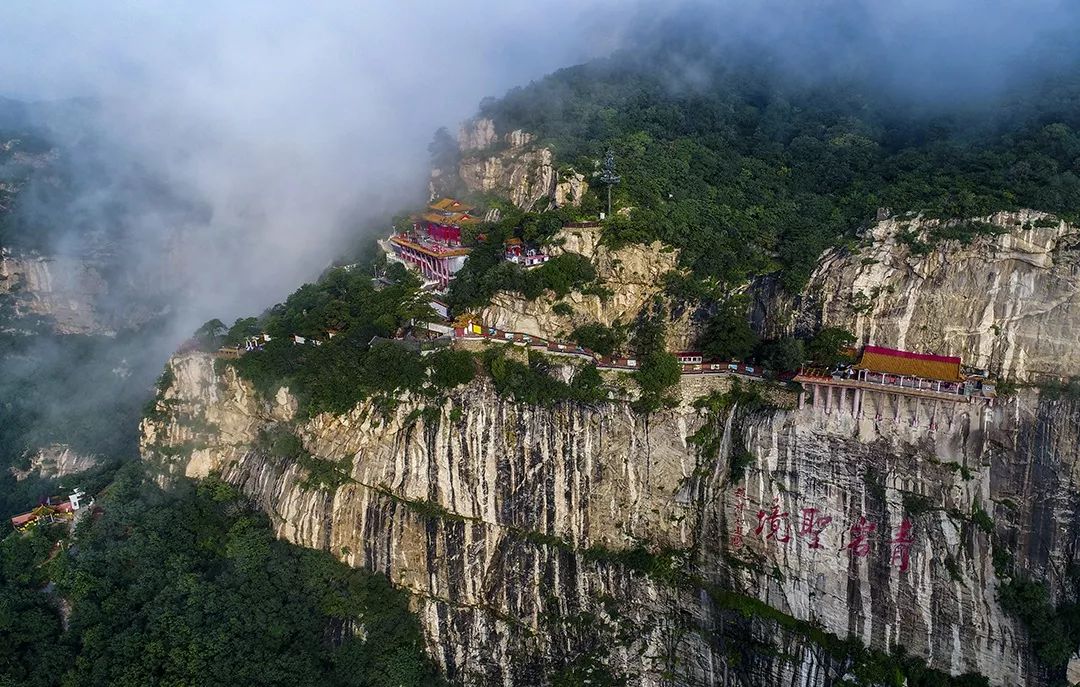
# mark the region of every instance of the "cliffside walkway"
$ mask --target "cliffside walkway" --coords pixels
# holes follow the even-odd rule
[[[574,342],[543,338],[524,333],[477,325],[455,327],[452,335],[455,342],[490,342],[511,344],[542,351],[548,354],[566,356],[592,361],[600,369],[620,371],[633,371],[638,369],[638,359],[630,357],[602,356]],[[674,354],[680,363],[682,375],[712,375],[731,374],[762,380],[767,372],[763,368],[736,361],[708,359],[696,352],[679,352]]]
[[[823,371],[803,368],[792,380],[813,388],[826,387],[856,390],[856,400],[862,391],[873,391],[910,397],[959,403],[984,402],[993,405],[997,395],[992,386],[980,387],[971,386],[961,383],[953,383],[884,374],[866,375],[860,377],[848,378]],[[877,376],[879,380],[874,380],[872,376]]]
[[[426,350],[419,344],[414,344],[421,355],[445,346],[471,342],[490,342],[516,345],[544,352],[551,355],[572,357],[593,362],[598,369],[617,371],[634,371],[640,368],[635,357],[603,356],[574,342],[551,339],[475,324],[451,327],[443,324],[429,324],[424,327],[440,336],[433,342],[442,342],[442,346],[432,346]],[[705,375],[733,375],[754,379],[765,379],[767,371],[759,366],[750,365],[739,361],[709,359],[697,352],[676,352],[675,355],[680,365],[682,375],[696,376]],[[264,341],[270,341],[266,334],[251,339],[259,342],[245,346],[223,347],[214,352],[214,357],[235,360],[252,351],[261,349]],[[294,345],[322,345],[322,341],[293,334]],[[392,342],[404,341],[390,338]]]

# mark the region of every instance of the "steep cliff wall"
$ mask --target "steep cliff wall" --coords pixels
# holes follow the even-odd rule
[[[466,121],[459,130],[458,144],[462,158],[455,173],[468,191],[496,194],[509,199],[514,205],[526,210],[535,209],[542,200],[558,206],[579,204],[588,188],[584,175],[569,169],[559,170],[554,166],[552,150],[534,144],[532,134],[517,130],[498,137],[493,120],[484,118]],[[447,175],[447,170],[438,170],[432,180],[434,191],[441,194],[452,181]]]
[[[14,467],[8,468],[18,482],[35,475],[44,478],[57,478],[75,474],[86,471],[96,466],[98,462],[96,456],[77,453],[68,446],[59,444],[39,448],[30,456],[28,465],[24,470]]]
[[[67,258],[47,258],[42,256],[18,255],[0,249],[0,296],[7,294],[13,300],[15,317],[37,316],[51,318],[57,332],[64,334],[79,334],[109,332],[108,326],[96,311],[95,302],[107,292],[105,281],[97,270],[82,260]]]
[[[480,380],[432,406],[407,397],[386,417],[365,404],[343,417],[317,416],[294,429],[308,451],[326,464],[344,465],[348,477],[333,488],[314,488],[297,459],[272,455],[259,446],[258,430],[291,419],[296,407],[285,389],[266,404],[227,367],[220,375],[206,356],[187,355],[169,362],[176,381],[160,400],[158,416],[143,423],[143,454],[167,475],[221,473],[263,505],[283,538],[333,552],[351,564],[379,570],[413,593],[435,655],[451,677],[465,684],[543,684],[557,671],[578,676],[601,670],[626,675],[632,685],[832,685],[859,666],[820,630],[886,650],[899,645],[947,673],[982,672],[996,685],[1044,685],[1048,678],[1031,659],[1025,632],[998,606],[993,546],[1012,554],[1018,567],[1053,580],[1072,562],[1077,530],[1077,407],[1026,397],[988,412],[974,405],[918,406],[868,395],[861,418],[852,415],[850,402],[784,411],[724,405],[710,413],[687,405],[642,418],[620,403],[540,408],[511,404]]]
[[[994,215],[969,221],[985,224],[1001,234],[978,236],[966,243],[956,240],[933,240],[934,233],[949,236],[947,223],[922,217],[890,217],[869,228],[858,248],[826,252],[800,299],[768,298],[758,315],[768,331],[811,330],[818,325],[848,327],[862,341],[908,349],[963,356],[965,362],[1023,380],[1073,375],[1080,372],[1080,333],[1074,325],[1080,318],[1080,229],[1041,213],[1026,211]]]

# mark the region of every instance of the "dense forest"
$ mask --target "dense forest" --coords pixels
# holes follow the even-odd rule
[[[758,52],[716,54],[699,44],[661,44],[564,70],[481,105],[481,115],[493,118],[500,133],[519,128],[534,133],[541,144],[552,146],[559,165],[595,174],[608,148],[614,151],[621,183],[612,188],[616,209],[632,210],[609,223],[605,233],[612,242],[662,240],[682,249],[685,260],[700,275],[734,286],[753,275],[777,273],[785,287],[795,290],[804,283],[823,249],[849,239],[883,207],[896,212],[921,211],[952,218],[969,218],[1000,209],[1029,207],[1074,218],[1080,206],[1080,80],[1071,64],[1038,79],[1020,80],[995,97],[974,103],[895,99],[868,75],[831,73],[793,78],[777,67],[776,57]],[[594,175],[594,191],[605,193]],[[595,194],[586,203],[599,209]]]
[[[100,502],[101,512],[78,525],[78,543],[68,546],[61,526],[38,528],[28,535],[12,534],[0,541],[0,687],[98,685],[107,686],[256,684],[263,685],[352,685],[370,687],[438,686],[440,679],[424,654],[420,626],[408,608],[406,594],[393,589],[384,577],[347,567],[328,554],[296,547],[275,539],[266,518],[223,482],[209,478],[196,487],[185,483],[166,493],[147,485],[138,463],[125,467]]]

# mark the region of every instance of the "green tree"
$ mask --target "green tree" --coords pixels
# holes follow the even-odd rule
[[[195,330],[193,337],[203,349],[213,349],[219,347],[228,331],[228,327],[219,319],[214,318],[208,321]]]
[[[778,339],[760,342],[755,352],[755,357],[765,367],[774,371],[795,371],[807,360],[803,342],[790,336],[786,336]]]
[[[476,370],[476,363],[472,354],[468,351],[454,350],[445,350],[434,353],[429,357],[432,383],[443,389],[450,389],[470,382],[475,378]]]
[[[820,330],[810,341],[806,350],[808,358],[818,364],[831,367],[843,362],[848,362],[852,359],[848,349],[857,341],[852,333],[839,327],[827,327]]]
[[[731,307],[725,307],[707,323],[698,345],[706,356],[724,359],[745,359],[752,353],[757,342],[757,338],[745,317]]]
[[[602,356],[609,356],[622,345],[624,338],[623,333],[611,327],[598,323],[589,323],[575,328],[570,335],[571,340],[588,349]]]
[[[639,361],[639,369],[635,374],[635,379],[641,389],[641,396],[635,407],[640,412],[650,412],[659,408],[666,402],[666,392],[680,381],[682,368],[675,356],[664,351],[652,351]]]
[[[254,317],[247,317],[245,318],[238,318],[228,330],[224,338],[225,345],[239,345],[250,337],[257,335],[262,332],[258,318]]]

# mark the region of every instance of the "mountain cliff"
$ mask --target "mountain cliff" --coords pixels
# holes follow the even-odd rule
[[[702,46],[674,41],[555,73],[482,106],[454,137],[442,129],[433,142],[432,194],[463,195],[508,216],[478,228],[473,254],[447,294],[454,316],[476,311],[484,324],[553,338],[587,325],[647,353],[635,380],[663,387],[682,370],[669,351],[699,343],[708,356],[745,359],[776,345],[790,369],[803,363],[823,329],[850,329],[858,342],[952,355],[1006,378],[994,403],[960,397],[779,387],[723,374],[680,378],[675,404],[627,402],[619,395],[514,397],[554,366],[479,354],[486,374],[441,393],[425,365],[367,345],[402,325],[399,307],[378,318],[355,315],[378,297],[339,274],[295,296],[264,319],[274,338],[262,352],[229,364],[191,353],[173,357],[154,410],[142,423],[141,453],[162,480],[218,474],[262,505],[280,536],[385,575],[412,595],[431,653],[452,682],[468,685],[860,685],[1047,686],[1080,680],[1077,598],[1078,384],[1062,381],[1076,373],[1075,209],[1080,188],[1076,78],[1064,74],[1010,85],[978,107],[946,112],[897,101],[856,74],[799,80],[752,52],[702,60]],[[502,261],[505,238],[534,242],[562,262],[591,265],[544,293],[545,264],[530,275]],[[297,353],[285,337],[336,330],[344,312],[354,331]],[[611,214],[600,231],[553,226],[597,216],[610,200]],[[585,181],[604,162],[604,198]],[[741,317],[749,300],[761,347]],[[311,396],[331,394],[336,403],[312,407]]]
[[[724,376],[682,381],[680,405],[645,417],[619,401],[539,407],[512,402],[482,379],[453,391],[441,403],[406,394],[390,412],[366,402],[347,414],[298,418],[296,402],[284,387],[267,403],[229,367],[198,353],[171,360],[172,385],[159,397],[157,412],[143,423],[142,450],[162,476],[220,474],[262,504],[282,538],[331,552],[352,565],[378,570],[412,593],[433,653],[449,677],[464,684],[547,684],[559,675],[604,675],[642,685],[880,684],[874,673],[896,665],[898,648],[947,675],[982,674],[994,685],[1050,685],[1066,668],[1041,661],[1043,646],[1000,601],[1021,578],[1044,581],[1050,604],[1073,600],[1080,464],[1077,445],[1080,411],[1075,402],[1026,389],[992,407],[866,393],[859,414],[845,397],[830,408]],[[1032,319],[1015,315],[1028,302],[1060,302],[1054,270],[1072,273],[1061,251],[1072,229],[1029,213],[990,218],[1010,233],[990,233],[968,244],[951,238],[913,258],[909,242],[892,240],[899,222],[886,219],[869,232],[865,248],[878,262],[829,253],[793,313],[819,308],[828,324],[844,324],[867,336],[867,314],[845,305],[863,269],[881,269],[898,280],[881,308],[871,340],[885,344],[930,345],[890,322],[965,321],[963,307],[988,313],[984,331],[1023,344],[1023,360],[1051,360],[1054,338],[1022,338]],[[293,432],[300,444],[291,454],[269,448],[267,434]],[[1028,290],[986,290],[984,278],[1029,284]],[[1041,252],[1059,256],[1052,269],[1035,257]],[[961,353],[962,340],[945,338],[950,352]],[[888,303],[909,304],[904,316]],[[928,272],[938,287],[921,286]]]
[[[560,168],[556,166],[552,149],[536,144],[532,135],[519,128],[498,136],[493,119],[480,117],[464,123],[459,131],[453,163],[433,169],[431,185],[433,195],[453,195],[462,190],[469,193],[489,193],[508,200],[516,206],[524,210],[580,204],[589,187],[584,175],[569,167]]]
[[[1080,231],[1073,225],[1045,213],[1018,210],[963,220],[944,221],[915,214],[886,218],[871,225],[854,247],[829,250],[820,260],[805,290],[794,298],[765,288],[756,313],[760,327],[768,332],[813,331],[822,326],[842,326],[853,332],[860,341],[964,357],[964,362],[1022,382],[1070,377],[1080,369],[1080,336],[1073,324],[1080,318],[1078,279]]]
[[[862,418],[822,415],[820,409],[740,411],[737,404],[715,417],[688,405],[646,418],[620,404],[542,409],[508,403],[482,382],[454,393],[439,407],[405,401],[387,418],[365,405],[343,417],[320,416],[297,427],[305,451],[345,468],[347,478],[335,488],[316,487],[297,456],[273,456],[260,448],[259,433],[292,415],[287,391],[269,408],[228,370],[218,376],[209,357],[190,354],[170,362],[176,381],[163,397],[176,411],[144,424],[143,454],[167,473],[202,477],[214,470],[257,500],[272,517],[280,537],[331,552],[353,565],[381,571],[415,595],[432,651],[450,677],[467,684],[532,684],[581,656],[641,684],[832,684],[847,660],[804,636],[793,641],[764,615],[754,619],[755,640],[767,645],[793,642],[799,651],[733,666],[733,655],[754,648],[731,630],[733,598],[758,601],[814,628],[884,650],[900,645],[944,672],[1023,677],[1023,684],[1045,684],[1024,632],[997,604],[996,546],[1008,551],[1022,570],[1051,579],[1071,564],[1075,532],[1043,525],[1076,522],[1077,409],[1069,403],[1016,402],[987,413],[967,405],[951,409],[932,432],[905,406],[896,421],[885,400],[869,403]],[[862,521],[879,529],[866,553],[851,549],[852,528]],[[784,515],[783,530],[754,534],[759,512]],[[902,565],[889,542],[908,526],[910,562]],[[740,478],[730,472],[733,453],[753,456]],[[704,429],[717,435],[704,452],[693,445]],[[801,529],[808,512],[817,512],[812,535]],[[989,531],[975,521],[975,508],[991,519]],[[584,632],[596,621],[604,632]]]

